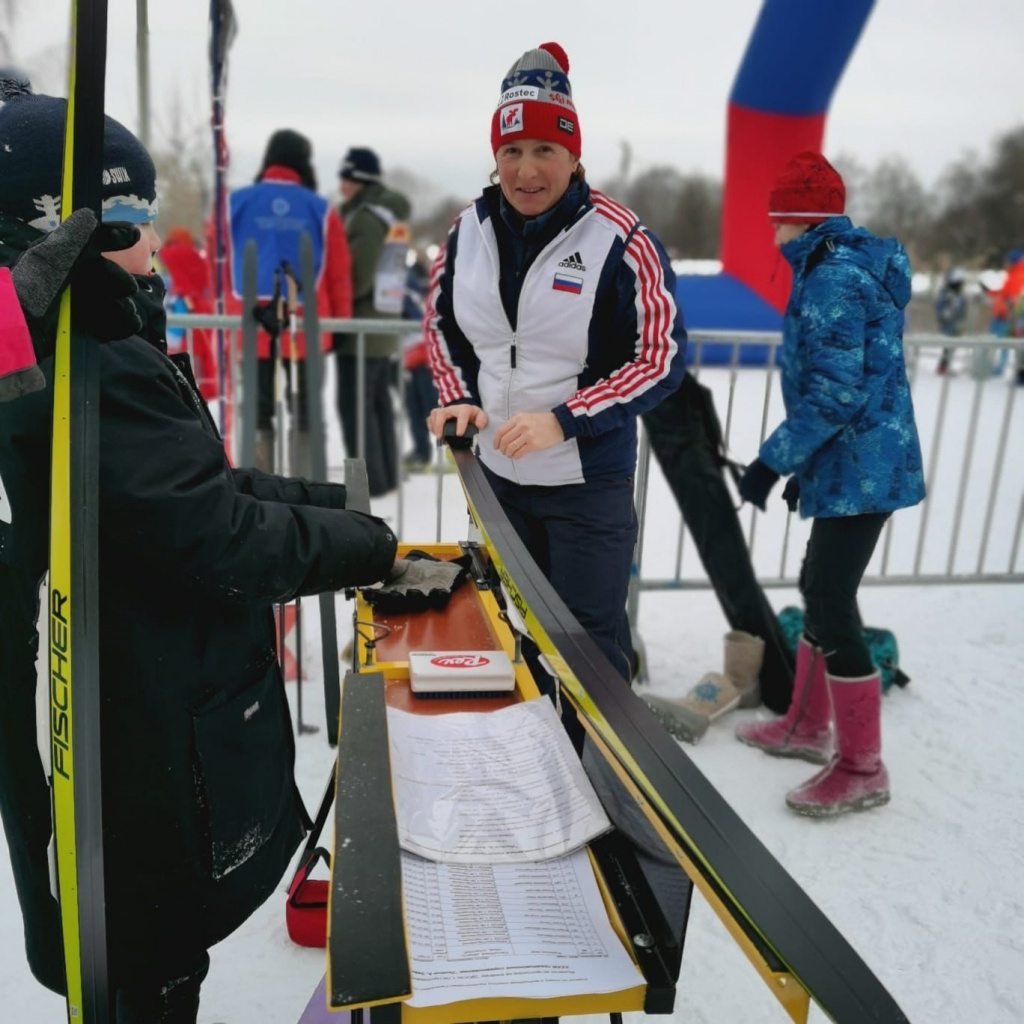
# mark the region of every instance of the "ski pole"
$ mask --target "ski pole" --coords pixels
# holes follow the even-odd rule
[[[289,410],[289,439],[293,438],[296,432],[300,405],[297,363],[297,345],[295,336],[297,328],[297,299],[298,289],[296,279],[291,266],[287,260],[282,260],[281,269],[285,283],[285,303],[282,318],[282,325],[286,323],[288,336],[286,362],[287,399]],[[296,445],[289,445],[289,458],[288,471],[291,476],[299,475],[291,457]]]
[[[279,267],[274,271],[275,279],[274,295],[272,301],[273,312],[271,318],[272,323],[270,356],[272,361],[274,390],[275,428],[274,442],[275,454],[274,471],[280,474],[284,472],[284,387],[280,378],[283,372],[282,329],[284,310],[284,300],[281,283],[281,271]]]

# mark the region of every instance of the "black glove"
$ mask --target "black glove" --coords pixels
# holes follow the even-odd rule
[[[275,339],[283,333],[284,325],[278,315],[276,303],[257,304],[253,309],[253,315],[258,325]]]
[[[30,320],[41,320],[52,310],[65,286],[70,282],[75,289],[72,317],[75,328],[100,341],[119,340],[135,334],[141,326],[141,320],[131,298],[139,289],[132,275],[101,255],[105,252],[130,249],[140,238],[138,227],[122,222],[99,224],[90,209],[76,210],[64,223],[25,251],[12,270],[12,277],[22,308]]]
[[[421,551],[411,551],[406,558],[396,559],[388,578],[382,585],[363,589],[363,597],[374,609],[384,614],[397,614],[444,608],[453,593],[468,577],[470,558],[466,556],[450,561],[439,560]]]
[[[782,496],[787,505],[790,512],[794,512],[798,511],[800,488],[799,478],[795,475],[789,477],[785,487]]]
[[[759,459],[755,459],[747,468],[739,482],[738,487],[741,498],[753,504],[761,510],[765,511],[767,498],[772,488],[779,479],[779,474],[772,470]]]

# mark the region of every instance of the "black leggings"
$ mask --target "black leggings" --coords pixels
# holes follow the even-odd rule
[[[857,603],[857,590],[890,512],[835,518],[818,518],[814,520],[800,576],[799,584],[806,608],[805,631],[809,639],[824,650],[828,672],[835,676],[850,678],[870,675],[875,669],[862,634],[862,624]]]
[[[127,988],[119,988],[116,997],[116,1024],[195,1024],[198,1014],[201,986],[208,972],[210,964],[209,955],[205,951],[193,957],[191,965],[179,969],[175,978],[161,984],[139,983]]]

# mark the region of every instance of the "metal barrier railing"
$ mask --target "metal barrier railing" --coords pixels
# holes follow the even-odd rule
[[[407,320],[364,318],[336,319],[320,319],[321,336],[326,333],[355,334],[357,346],[356,385],[356,457],[365,458],[366,452],[365,378],[366,338],[368,334],[381,335],[393,334],[398,340],[415,332],[418,325]],[[232,397],[240,394],[241,315],[190,314],[170,313],[167,319],[168,329],[185,331],[183,350],[194,356],[194,330],[208,330],[226,333],[225,348],[228,354]],[[397,459],[401,465],[404,434],[407,423],[405,411],[404,376],[398,372],[399,406],[395,421]],[[397,492],[396,529],[401,536],[404,523],[405,489],[399,464],[399,484]],[[440,513],[443,464],[439,454],[436,464],[438,505],[437,540],[441,540],[441,520]],[[238,431],[233,429],[229,439],[232,457],[238,457]],[[242,403],[232,400],[233,413],[242,409]]]
[[[950,338],[936,334],[913,334],[903,339],[924,460],[928,498],[919,506],[892,517],[863,582],[869,585],[1024,582],[1024,570],[1017,567],[1024,516],[1024,413],[1016,409],[1015,369],[1024,367],[1024,339],[999,339],[990,335]],[[774,366],[782,335],[768,332],[691,331],[691,372],[713,391],[719,409],[725,408],[724,436],[727,447],[741,462],[753,459],[770,429],[782,419],[781,392]],[[678,515],[674,559],[660,557],[661,566],[674,561],[674,572],[657,571],[643,535],[653,529],[664,537],[663,520],[651,524],[649,508],[665,508],[666,502],[650,502],[651,488],[668,490],[641,431],[637,479],[641,534],[638,543],[638,569],[630,596],[630,615],[634,618],[641,590],[707,589],[711,586],[699,562],[688,572],[683,555],[685,525]],[[767,514],[746,508],[748,547],[759,579],[765,587],[796,587],[800,564],[791,556],[795,548],[800,555],[811,525],[788,511],[774,492]],[[1016,352],[1016,365],[998,382],[992,377],[990,356],[1001,348]],[[937,368],[942,350],[948,350],[954,367],[959,356],[967,356],[967,373],[921,374],[922,367]],[[765,347],[762,366],[740,366],[740,348],[753,343]],[[726,346],[728,356],[708,365],[703,357],[709,346]],[[969,522],[974,546],[967,551],[965,527]],[[736,408],[750,408],[750,414],[737,421]],[[979,438],[989,445],[979,458]],[[761,416],[754,416],[758,398]],[[972,503],[970,495],[984,496]]]
[[[989,335],[953,338],[931,333],[905,336],[908,369],[924,460],[928,498],[920,505],[891,518],[863,582],[867,585],[1024,582],[1024,570],[1017,567],[1024,521],[1024,428],[1012,375],[1000,401],[982,401],[995,392],[991,354],[1003,348],[1016,352],[1016,367],[1024,366],[1024,339],[1000,339]],[[741,460],[752,460],[770,429],[783,417],[776,362],[782,335],[768,332],[690,331],[691,371],[713,392],[718,410],[725,409],[723,432],[727,447]],[[636,479],[636,501],[639,523],[635,570],[630,595],[630,614],[634,618],[641,590],[710,589],[698,557],[684,557],[686,530],[641,430]],[[787,511],[774,493],[767,515],[745,508],[747,544],[759,579],[765,587],[794,587],[800,570],[792,552],[800,554],[811,525]],[[321,331],[357,335],[357,455],[365,457],[365,366],[367,334],[407,335],[417,328],[409,322],[368,319],[324,319]],[[186,348],[191,349],[193,330],[226,330],[234,391],[237,396],[241,317],[171,314],[167,326],[186,330]],[[934,368],[943,349],[951,351],[953,365],[966,353],[969,373],[921,374],[922,367]],[[397,452],[400,460],[406,423],[402,373],[398,375],[401,402],[396,416]],[[759,366],[741,365],[741,350],[750,344],[766,349]],[[437,540],[442,539],[442,462],[437,459]],[[402,533],[405,489],[400,472],[396,529]],[[666,538],[674,538],[673,571],[665,575]],[[645,542],[649,531],[657,535],[658,547]],[[977,543],[969,549],[964,539],[968,531]],[[665,500],[651,501],[653,490]]]

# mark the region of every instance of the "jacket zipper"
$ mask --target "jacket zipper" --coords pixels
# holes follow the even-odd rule
[[[521,317],[522,296],[526,290],[529,277],[534,268],[552,247],[567,234],[594,213],[593,206],[581,217],[551,239],[537,255],[524,274],[517,301],[516,313],[517,327]],[[506,390],[506,422],[511,416],[511,394],[514,374],[517,364],[517,329],[513,330],[509,321],[511,334],[510,353],[510,371],[508,383]],[[515,467],[515,460],[510,460],[513,464],[513,470],[516,474],[516,480],[518,483],[518,473]],[[500,262],[498,271],[500,276]]]

